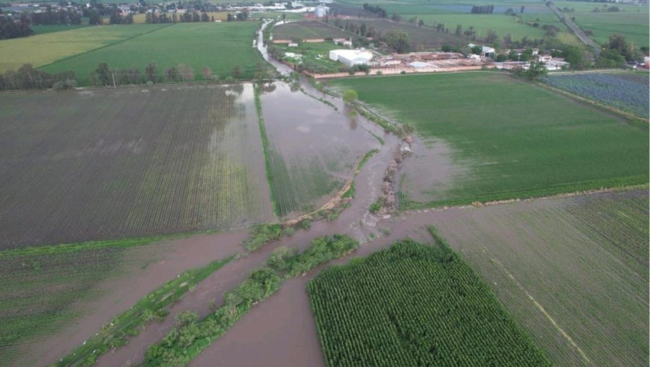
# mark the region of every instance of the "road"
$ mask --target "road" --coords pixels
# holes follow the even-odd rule
[[[556,7],[554,3],[550,2],[549,1],[548,6],[560,19],[562,21],[576,34],[581,41],[591,47],[595,49],[596,56],[598,56],[600,52],[600,46],[586,35],[571,19],[566,17],[560,10],[560,9]]]

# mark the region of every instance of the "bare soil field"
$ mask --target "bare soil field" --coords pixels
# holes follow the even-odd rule
[[[351,34],[330,26],[319,21],[303,21],[299,22],[293,22],[277,26],[273,30],[273,36],[274,40],[288,40],[297,39],[301,40],[312,39],[337,38],[347,38],[351,37]]]
[[[3,94],[0,98],[0,177],[0,248],[6,248],[146,236],[203,230],[245,228],[254,223],[273,220],[257,118],[251,84],[230,86],[174,86],[109,90],[91,90],[61,93],[52,92]]]

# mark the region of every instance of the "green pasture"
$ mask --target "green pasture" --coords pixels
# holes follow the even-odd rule
[[[235,66],[241,66],[243,73],[242,77],[249,78],[253,75],[256,63],[260,59],[252,46],[253,35],[258,26],[258,22],[234,22],[230,23],[180,23],[168,26],[151,33],[111,46],[54,63],[43,68],[47,72],[57,72],[72,70],[77,73],[79,85],[88,85],[88,74],[104,61],[111,68],[125,68],[138,65],[142,73],[149,62],[156,62],[160,74],[165,67],[185,64],[193,68],[198,77],[203,67],[210,67],[214,73],[226,78]]]
[[[442,23],[453,32],[459,23],[463,28],[463,31],[473,26],[476,31],[479,38],[485,36],[489,30],[495,31],[501,39],[505,34],[510,34],[514,40],[519,40],[525,36],[532,39],[543,38],[545,33],[543,29],[530,26],[523,23],[518,23],[514,17],[501,14],[427,14],[425,15],[418,15],[427,25],[431,25],[435,23]]]
[[[576,22],[581,28],[593,31],[592,39],[600,44],[608,42],[609,38],[612,34],[619,33],[625,36],[625,39],[632,42],[638,46],[646,46],[650,45],[649,36],[648,10],[647,6],[642,13],[619,12],[615,13],[593,13],[571,14],[575,19]]]
[[[165,25],[155,24],[156,25],[120,26],[96,26],[49,33],[28,37],[0,41],[0,73],[10,69],[16,70],[26,63],[38,67],[60,60],[84,53],[142,35],[162,28]]]
[[[537,196],[605,187],[648,183],[648,132],[624,121],[531,84],[503,74],[488,72],[457,74],[411,75],[394,77],[364,78],[333,81],[329,84],[344,90],[350,88],[357,90],[360,100],[400,121],[413,123],[421,137],[444,139],[451,147],[450,161],[460,169],[450,177],[451,185],[446,191],[433,186],[427,194],[431,199],[427,206],[465,203]],[[424,205],[403,200],[406,207]]]

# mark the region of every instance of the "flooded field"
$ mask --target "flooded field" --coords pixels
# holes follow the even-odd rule
[[[259,222],[267,222],[273,219],[263,157],[252,84],[229,86],[175,86],[68,92],[13,93],[0,95],[0,172],[0,248],[8,248],[165,234],[210,229],[242,229]]]
[[[330,195],[334,193],[353,177],[355,166],[367,152],[380,146],[379,142],[361,126],[357,119],[314,98],[283,82],[276,82],[259,87],[263,118],[268,140],[268,157],[271,169],[271,185],[279,216],[285,217],[298,212],[307,212],[315,210],[329,200]]]

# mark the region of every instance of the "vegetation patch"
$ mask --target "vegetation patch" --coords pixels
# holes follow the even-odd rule
[[[375,253],[362,260],[356,260],[347,265],[328,268],[308,284],[308,291],[327,366],[373,366],[388,365],[410,366],[433,365],[456,365],[483,366],[491,364],[502,366],[550,366],[544,355],[530,340],[503,308],[489,288],[460,257],[438,238],[436,246],[427,246],[408,240],[395,243],[390,249]]]
[[[55,366],[66,366],[77,365],[90,366],[94,364],[99,356],[112,349],[118,348],[128,343],[128,338],[138,334],[142,328],[152,321],[159,321],[165,318],[169,313],[167,306],[176,302],[189,290],[213,273],[234,259],[234,255],[222,260],[214,261],[205,266],[187,271],[149,294],[129,309],[117,316],[108,324],[102,327],[101,331],[89,339],[81,346],[55,364]]]
[[[185,312],[178,315],[175,328],[160,343],[150,346],[146,353],[145,366],[154,366],[186,365],[213,342],[222,335],[238,320],[251,309],[253,305],[268,298],[280,288],[283,277],[289,278],[310,270],[319,265],[337,258],[344,256],[358,247],[358,242],[350,237],[343,235],[335,235],[331,237],[323,237],[314,239],[311,246],[302,253],[297,254],[295,249],[291,250],[283,247],[276,249],[268,260],[266,266],[252,272],[248,279],[224,295],[225,303],[218,309],[199,321],[198,314],[191,312]]]

